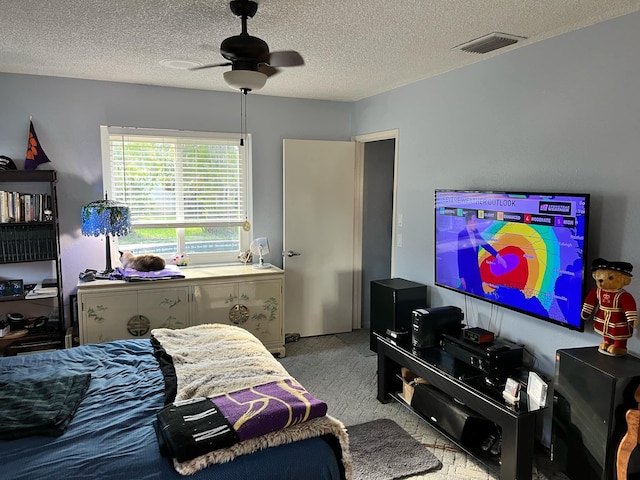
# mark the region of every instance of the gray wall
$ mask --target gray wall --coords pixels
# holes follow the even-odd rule
[[[637,218],[640,201],[640,65],[637,47],[640,43],[640,13],[636,13],[514,50],[473,65],[357,102],[354,106],[354,134],[400,128],[397,211],[403,214],[403,247],[397,248],[397,276],[433,285],[433,195],[436,188],[531,190],[592,193],[589,260],[598,256],[628,261],[640,269],[640,223]],[[585,333],[578,333],[499,308],[493,315],[493,330],[516,341],[525,342],[538,359],[541,370],[552,373],[556,348],[597,344],[599,340],[588,325]],[[487,327],[491,309],[483,301],[466,302],[467,320],[474,326]],[[431,305],[456,305],[464,307],[464,296],[434,287],[431,293]],[[640,282],[635,281],[628,288],[640,302]],[[628,343],[633,351],[640,352],[637,335]]]
[[[87,268],[104,268],[104,240],[94,237],[83,237],[80,232],[80,206],[102,197],[102,174],[99,125],[131,126],[238,133],[240,122],[240,93],[212,92],[27,75],[0,74],[0,153],[11,157],[22,165],[25,157],[29,115],[33,118],[39,140],[58,173],[58,184],[64,292],[67,297],[75,290],[79,272]],[[267,260],[281,267],[282,231],[282,139],[287,138],[333,140],[348,140],[350,132],[350,104],[346,103],[270,97],[250,94],[247,100],[247,130],[252,134],[253,146],[254,236],[268,236],[273,252]],[[9,266],[2,266],[0,276],[9,275]],[[37,276],[24,281],[39,281],[43,277]]]
[[[571,33],[516,49],[476,64],[357,102],[354,106],[354,135],[396,128],[400,130],[397,211],[403,215],[403,246],[396,251],[397,276],[433,285],[433,195],[436,188],[527,190],[587,192],[592,194],[589,261],[598,256],[631,262],[640,270],[640,223],[637,216],[640,212],[640,76],[640,13],[635,13]],[[588,322],[585,333],[574,332],[506,309],[494,309],[479,300],[465,300],[462,295],[435,287],[431,291],[431,305],[457,305],[465,310],[467,323],[490,329],[512,340],[525,343],[538,362],[536,367],[553,375],[556,349],[599,344],[599,339]],[[640,303],[640,280],[636,279],[628,288]],[[640,351],[637,333],[628,345],[637,355]]]

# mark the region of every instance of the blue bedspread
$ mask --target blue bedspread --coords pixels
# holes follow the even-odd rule
[[[340,470],[334,452],[327,442],[319,437],[273,448],[238,458],[230,463],[211,466],[187,478],[176,473],[167,459],[161,456],[152,423],[164,402],[164,381],[148,339],[111,342],[25,356],[0,358],[0,381],[19,381],[28,378],[43,378],[51,376],[91,373],[91,381],[85,397],[64,434],[59,437],[32,437],[10,441],[0,441],[2,478],[33,480],[38,478],[93,479],[124,479],[129,480],[148,479],[283,480],[339,480]]]

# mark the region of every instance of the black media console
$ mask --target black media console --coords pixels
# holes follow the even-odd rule
[[[500,470],[500,478],[507,480],[531,480],[536,418],[542,408],[528,405],[526,392],[521,392],[519,401],[513,406],[502,398],[502,389],[488,386],[485,381],[486,376],[438,347],[429,348],[415,353],[409,347],[401,346],[381,334],[375,333],[378,359],[378,388],[377,399],[384,404],[395,398],[412,410],[468,453],[487,465]],[[399,393],[402,389],[401,366],[406,368],[429,382],[428,397],[424,403],[427,408],[434,408],[434,415],[424,409],[417,410],[401,399]],[[502,450],[500,463],[495,459],[488,458],[477,445],[477,441],[468,442],[469,437],[475,440],[487,432],[487,424],[496,425],[502,430]],[[449,422],[437,420],[444,417],[468,417],[472,436],[464,435],[459,421]]]

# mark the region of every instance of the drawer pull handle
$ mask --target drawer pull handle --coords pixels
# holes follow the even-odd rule
[[[146,317],[142,315],[135,315],[128,320],[127,325],[127,330],[132,336],[137,337],[142,337],[146,335],[150,330],[150,320]]]
[[[245,323],[249,318],[249,309],[245,305],[237,304],[230,308],[229,315],[229,320],[235,325],[240,325]]]

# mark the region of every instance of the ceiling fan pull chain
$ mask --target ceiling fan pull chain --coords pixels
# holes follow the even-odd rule
[[[246,138],[247,132],[247,92],[245,89],[244,94],[244,125],[243,127],[244,135]]]
[[[240,94],[241,92],[240,98],[241,98],[240,119],[241,128],[240,129],[240,146],[244,146],[244,135],[243,128],[244,122],[243,124],[244,108],[244,95],[241,89]]]

